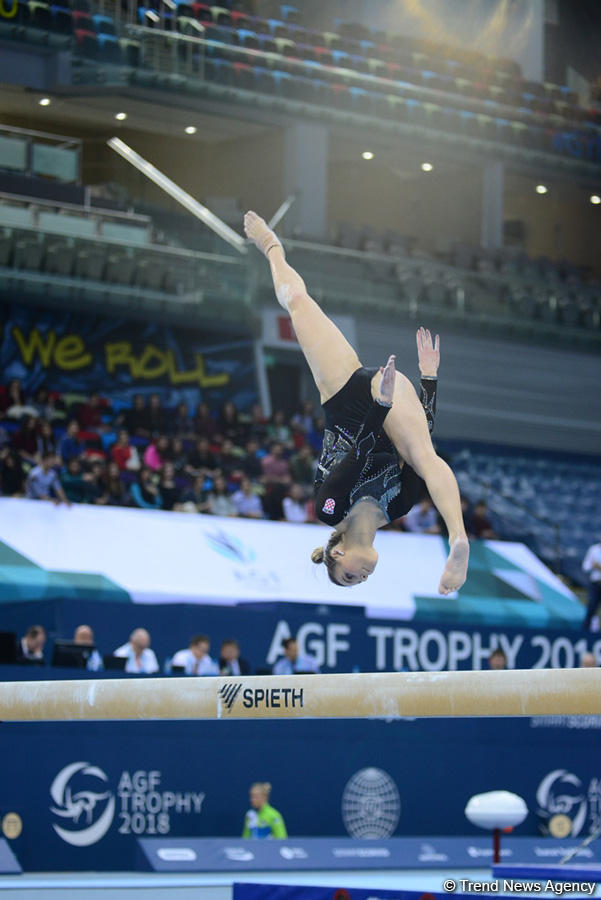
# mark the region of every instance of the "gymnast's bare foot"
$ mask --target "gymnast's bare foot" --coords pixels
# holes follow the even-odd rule
[[[248,211],[244,217],[244,229],[247,236],[252,243],[266,256],[273,247],[280,247],[282,250],[282,245],[277,237],[262,218],[252,211]]]
[[[469,544],[466,537],[458,537],[450,545],[450,550],[446,565],[440,580],[439,591],[442,595],[447,595],[457,590],[464,584],[466,579],[469,555]]]

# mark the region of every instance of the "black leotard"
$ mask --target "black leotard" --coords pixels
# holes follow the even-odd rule
[[[394,447],[382,430],[389,408],[371,397],[371,379],[378,370],[362,368],[353,374],[345,386],[324,405],[326,419],[323,446],[315,481],[315,509],[317,517],[326,524],[336,525],[344,518],[356,502],[367,497],[375,500],[389,522],[404,515],[419,501],[424,491],[424,483],[408,463],[401,461]],[[427,418],[429,430],[432,431],[436,406],[437,378],[421,378],[420,399]],[[344,425],[337,424],[340,419],[344,420]]]

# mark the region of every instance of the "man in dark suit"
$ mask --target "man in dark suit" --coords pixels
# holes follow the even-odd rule
[[[219,669],[221,675],[228,675],[237,676],[250,674],[250,667],[247,661],[240,657],[240,650],[238,642],[234,639],[227,639],[222,642],[220,654]]]
[[[45,660],[43,654],[43,650],[46,640],[46,632],[43,626],[39,625],[33,625],[28,628],[23,638],[18,642],[17,649],[17,663],[45,665]]]

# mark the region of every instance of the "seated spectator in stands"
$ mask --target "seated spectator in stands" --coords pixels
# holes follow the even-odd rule
[[[207,498],[208,510],[213,515],[234,517],[238,515],[236,507],[232,499],[227,490],[227,483],[224,477],[220,475],[214,479],[212,489],[209,493]]]
[[[95,643],[93,629],[88,625],[80,625],[75,630],[73,639],[73,643],[83,646],[93,646]],[[96,647],[91,653],[88,659],[86,668],[90,671],[99,671],[103,670],[103,661],[101,656]]]
[[[304,401],[300,410],[292,416],[291,425],[305,435],[311,432],[314,426],[314,417],[315,413],[313,401],[307,400],[309,401]]]
[[[116,649],[113,654],[114,656],[128,659],[125,668],[125,672],[132,673],[137,673],[152,674],[160,670],[156,656],[150,647],[151,641],[149,632],[143,628],[137,628],[131,634],[128,643],[121,646]]]
[[[102,416],[108,411],[107,403],[101,397],[99,393],[95,391],[91,395],[86,403],[79,408],[78,415],[78,421],[83,431],[93,431],[97,432],[103,430]]]
[[[116,462],[109,462],[103,473],[103,492],[97,502],[108,505],[121,506],[127,505],[129,499],[128,492],[121,479],[121,470]]]
[[[135,437],[147,438],[151,437],[148,408],[147,410],[144,394],[136,394],[133,399],[133,403],[132,407],[124,412],[120,419],[128,432]]]
[[[485,500],[481,499],[474,505],[471,520],[471,534],[478,539],[497,539],[497,535],[493,529],[489,518],[487,505]]]
[[[71,503],[83,503],[88,501],[88,492],[80,460],[76,458],[71,458],[66,466],[62,468],[60,478],[66,496]]]
[[[471,534],[471,516],[469,499],[463,495],[460,495],[460,501],[462,513],[463,522],[465,530],[467,534]]]
[[[234,446],[240,446],[244,444],[246,430],[244,424],[241,420],[236,405],[231,401],[227,401],[222,406],[217,424],[218,430],[221,435],[223,440],[229,439]]]
[[[273,675],[289,675],[297,673],[319,673],[320,670],[316,660],[310,655],[299,655],[297,639],[290,637],[282,641],[282,647],[284,651],[284,656],[277,660],[273,668]]]
[[[25,395],[20,380],[16,378],[10,381],[6,387],[0,393],[0,412],[7,415],[8,418],[21,418],[23,414],[22,411],[15,416],[8,413],[9,410],[13,408],[20,409],[26,406]]]
[[[184,437],[189,437],[192,433],[192,422],[186,402],[180,402],[177,407],[173,416],[170,416],[166,424],[169,434]]]
[[[190,452],[188,456],[188,463],[185,469],[186,473],[192,477],[203,476],[214,477],[219,466],[219,461],[217,457],[210,449],[209,439],[203,435],[196,442],[195,449]]]
[[[63,410],[57,408],[56,395],[51,395],[46,387],[40,386],[36,391],[33,403],[31,405],[35,408],[38,418],[51,422],[57,419],[63,418],[65,414]]]
[[[489,669],[494,670],[503,670],[507,669],[507,657],[503,650],[499,648],[495,648],[491,653],[488,660]]]
[[[171,661],[171,667],[182,667],[186,675],[219,675],[219,668],[215,660],[213,660],[209,654],[210,648],[210,639],[207,635],[199,634],[191,637],[188,648],[176,652]]]
[[[588,630],[591,626],[593,619],[597,614],[601,601],[601,540],[589,547],[586,553],[582,564],[582,568],[589,578],[588,593],[589,593],[587,609],[583,624],[583,629]]]
[[[171,447],[170,460],[173,464],[176,476],[181,477],[185,476],[185,471],[188,464],[188,456],[184,446],[184,440],[180,437],[174,437],[171,442]]]
[[[179,506],[182,492],[175,480],[175,470],[172,462],[165,462],[162,473],[159,488],[163,503],[162,508],[171,511],[175,509]]]
[[[254,404],[252,408],[250,416],[246,424],[247,441],[254,439],[259,443],[265,440],[267,433],[267,429],[268,421],[260,404]]]
[[[243,831],[243,839],[286,839],[288,835],[282,815],[268,803],[271,792],[271,784],[267,782],[255,782],[250,789],[250,802],[251,808],[245,815]]]
[[[239,516],[250,518],[264,518],[264,512],[261,499],[257,493],[253,489],[252,483],[248,477],[244,476],[241,480],[240,487],[232,496],[232,500]]]
[[[193,423],[194,431],[198,436],[206,437],[209,441],[213,439],[218,432],[217,424],[212,415],[208,404],[203,402],[199,404],[196,410]]]
[[[111,447],[111,456],[114,462],[119,466],[120,470],[137,471],[141,468],[141,464],[138,452],[136,447],[130,443],[128,430],[124,429],[120,429],[116,443]]]
[[[225,438],[222,443],[221,449],[219,455],[219,468],[227,480],[238,480],[243,476],[242,465],[242,460],[243,452],[236,448],[233,441],[229,438]]]
[[[313,451],[309,444],[304,444],[294,456],[290,460],[290,468],[291,474],[295,482],[307,488],[313,488],[316,467],[316,463]]]
[[[185,489],[182,493],[180,500],[180,507],[181,511],[188,512],[209,513],[210,511],[207,500],[208,496],[208,492],[205,487],[205,479],[202,475],[194,478],[192,485]]]
[[[60,502],[70,505],[55,469],[56,461],[54,454],[49,454],[42,457],[40,464],[31,469],[27,476],[26,483],[26,494],[28,498],[39,500],[49,500],[58,504]]]
[[[138,476],[138,480],[131,485],[130,491],[130,495],[133,505],[145,509],[162,509],[162,497],[159,489],[154,480],[154,474],[149,468],[142,468]]]
[[[250,667],[247,661],[240,657],[240,648],[238,642],[234,639],[227,639],[222,642],[219,663],[219,674],[223,676],[237,676],[250,674]]]
[[[429,534],[440,534],[440,528],[438,521],[437,513],[429,497],[424,497],[418,504],[414,505],[408,513],[403,518],[403,524],[406,531],[414,533]]]
[[[241,469],[245,475],[253,481],[260,481],[263,476],[263,470],[260,456],[259,455],[260,447],[259,442],[255,437],[251,437],[246,444],[246,454],[241,458],[240,465]]]
[[[599,664],[596,657],[594,653],[590,652],[586,652],[581,655],[580,660],[580,668],[597,668]]]
[[[31,415],[26,415],[21,420],[19,428],[13,435],[12,442],[12,446],[19,454],[23,462],[30,465],[35,465],[38,461],[38,455],[37,435],[38,423],[36,418]]]
[[[323,441],[323,435],[325,427],[325,418],[323,415],[316,417],[314,427],[306,436],[306,442],[312,447],[313,451],[318,456],[321,452]]]
[[[294,444],[292,437],[292,430],[286,421],[285,415],[282,410],[278,410],[273,415],[270,422],[267,427],[267,436],[270,441],[281,443],[285,448],[289,449],[293,448]]]
[[[53,453],[56,457],[57,451],[57,446],[52,427],[48,421],[40,421],[39,423],[37,435],[37,455],[39,459],[43,456],[41,455]]]
[[[292,484],[282,502],[285,521],[295,523],[305,523],[309,521],[309,511],[307,505],[307,500],[303,488],[298,484]]]
[[[157,393],[153,393],[149,398],[148,415],[148,422],[151,435],[156,435],[164,433],[167,428],[167,411],[163,408],[161,395]]]
[[[4,447],[0,452],[0,490],[4,496],[23,496],[25,492],[25,474],[20,456],[17,452],[9,447]]]
[[[167,436],[161,435],[151,442],[146,449],[143,458],[143,465],[155,472],[159,472],[163,467],[165,463],[170,457],[170,441]]]
[[[58,454],[65,465],[72,459],[81,457],[85,450],[85,444],[79,440],[79,425],[76,419],[71,419],[67,425],[66,432],[59,441],[58,450]]]
[[[276,441],[271,446],[269,454],[263,457],[262,462],[262,469],[264,477],[268,483],[276,483],[288,486],[291,482],[290,466],[288,462],[284,457],[284,448],[282,443]]]
[[[30,664],[45,665],[45,660],[43,655],[43,651],[46,640],[46,631],[44,627],[40,625],[33,625],[28,628],[23,638],[18,642],[17,651],[17,663]]]

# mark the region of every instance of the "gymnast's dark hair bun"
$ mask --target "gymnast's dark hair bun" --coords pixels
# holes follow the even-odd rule
[[[311,558],[312,562],[316,564],[321,564],[324,560],[324,547],[319,547],[312,551]]]

